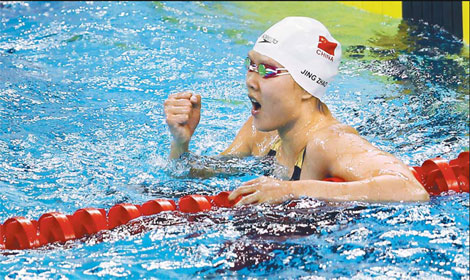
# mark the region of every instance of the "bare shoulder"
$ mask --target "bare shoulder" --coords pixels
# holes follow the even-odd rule
[[[312,152],[330,154],[335,151],[341,149],[345,148],[344,145],[348,145],[352,141],[356,143],[365,141],[357,132],[353,127],[338,122],[334,122],[316,131],[311,135],[309,137],[307,148],[307,153]]]
[[[309,177],[311,179],[322,179],[327,176],[331,176],[331,167],[334,162],[335,158],[343,152],[340,148],[342,142],[346,142],[346,138],[351,138],[359,137],[356,130],[351,127],[335,121],[328,125],[310,134],[308,137],[305,160],[303,164],[303,170],[305,169],[304,175]]]
[[[309,140],[307,151],[308,156],[312,155],[317,159],[321,159],[324,166],[325,172],[333,176],[337,175],[347,180],[355,180],[367,178],[385,174],[401,174],[407,177],[412,174],[408,167],[400,160],[391,154],[381,150],[359,135],[355,129],[347,125],[339,123],[335,123],[320,130]]]

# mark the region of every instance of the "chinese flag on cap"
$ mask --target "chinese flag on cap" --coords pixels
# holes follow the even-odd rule
[[[327,53],[334,56],[334,52],[337,46],[337,43],[331,42],[327,40],[324,36],[319,36],[319,40],[318,47]]]

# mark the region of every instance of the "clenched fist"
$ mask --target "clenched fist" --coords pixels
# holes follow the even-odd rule
[[[173,158],[177,157],[186,151],[190,140],[200,120],[201,100],[201,96],[193,94],[190,92],[179,92],[181,93],[171,94],[165,102],[164,107],[166,117],[166,121],[170,130],[170,132],[173,138],[170,157]]]

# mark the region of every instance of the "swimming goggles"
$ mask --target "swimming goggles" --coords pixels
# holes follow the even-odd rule
[[[261,77],[265,78],[269,78],[283,75],[287,75],[291,73],[285,72],[280,73],[282,72],[280,71],[287,71],[287,69],[285,68],[277,68],[273,66],[266,64],[261,64],[255,65],[257,64],[253,63],[249,57],[247,57],[244,63],[247,70],[257,72]]]

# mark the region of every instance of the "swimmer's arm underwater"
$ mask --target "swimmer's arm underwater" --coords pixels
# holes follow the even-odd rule
[[[191,159],[194,159],[188,163],[191,165],[189,176],[194,177],[200,177],[205,178],[217,175],[229,175],[248,174],[254,172],[260,172],[259,168],[263,168],[261,162],[255,163],[255,168],[246,165],[246,161],[242,162],[241,158],[252,156],[260,156],[266,154],[268,149],[272,143],[276,140],[277,134],[276,132],[260,132],[254,127],[252,117],[250,117],[241,128],[233,141],[228,148],[217,156],[210,157],[204,156],[196,156]]]

